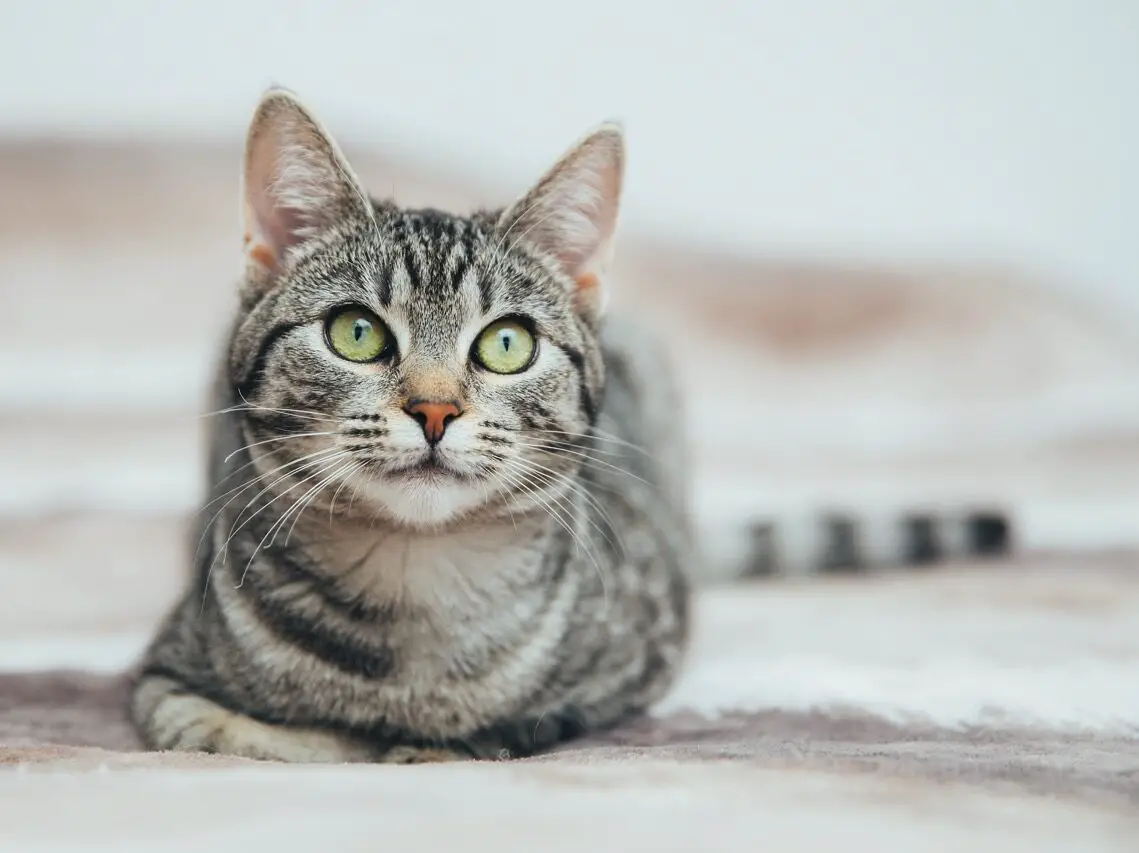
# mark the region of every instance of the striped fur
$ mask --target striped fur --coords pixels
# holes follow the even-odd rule
[[[145,741],[155,749],[204,750],[277,760],[414,762],[525,755],[647,709],[668,690],[685,655],[690,584],[715,578],[862,567],[869,552],[856,524],[834,517],[803,539],[785,527],[749,529],[735,562],[697,560],[689,518],[682,412],[662,352],[643,333],[605,314],[604,276],[616,222],[623,156],[620,130],[605,126],[579,143],[512,207],[464,216],[370,200],[332,139],[291,94],[274,90],[261,102],[250,129],[245,165],[246,269],[239,306],[218,370],[208,459],[209,489],[193,539],[193,577],[146,652],[132,695],[132,715]],[[536,356],[522,372],[501,376],[479,368],[470,354],[479,332],[500,318],[516,318],[537,340]],[[327,319],[345,305],[360,306],[385,322],[394,344],[373,362],[348,362],[329,346]],[[893,558],[916,563],[948,552],[934,525],[915,518],[897,536]],[[436,445],[410,406],[415,400],[457,411]],[[992,549],[993,525],[974,523],[975,540]]]
[[[606,126],[582,141],[512,208],[465,217],[368,201],[332,140],[290,94],[273,91],[258,109],[249,136],[245,181],[247,276],[218,379],[209,457],[211,489],[194,540],[195,576],[148,648],[133,694],[131,713],[152,748],[214,751],[289,761],[417,761],[522,755],[645,709],[667,690],[683,657],[688,617],[687,569],[692,561],[675,401],[653,345],[615,320],[602,321],[604,268],[615,223],[623,152],[619,130]],[[328,346],[325,319],[345,304],[364,306],[385,322],[396,342],[391,355],[372,363],[347,362]],[[478,332],[503,316],[518,318],[538,339],[532,365],[513,376],[480,370],[469,355]],[[461,410],[435,446],[407,407],[412,400],[438,401]]]
[[[801,576],[881,570],[897,567],[920,567],[957,559],[983,559],[1006,555],[1012,548],[1012,531],[1006,514],[993,510],[974,510],[961,512],[912,511],[899,516],[869,517],[865,514],[830,512],[792,519],[786,518],[758,521],[743,530],[744,542],[739,560],[720,567],[730,578],[780,576]]]

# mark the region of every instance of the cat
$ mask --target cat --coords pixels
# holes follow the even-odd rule
[[[130,713],[146,746],[292,762],[426,762],[525,756],[648,710],[671,687],[686,658],[692,586],[703,577],[689,507],[683,409],[659,344],[607,309],[607,281],[623,181],[625,145],[620,125],[604,124],[573,145],[516,203],[461,216],[371,199],[328,131],[293,93],[276,87],[262,96],[247,132],[243,177],[245,271],[235,317],[218,368],[207,458],[210,487],[195,531],[193,577],[152,640],[132,683]],[[760,549],[737,574],[770,569],[770,541],[757,532]]]

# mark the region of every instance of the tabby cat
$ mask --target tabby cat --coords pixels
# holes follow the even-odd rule
[[[511,207],[464,216],[371,200],[331,137],[291,93],[275,88],[262,97],[247,135],[243,188],[246,270],[236,317],[219,368],[208,458],[210,490],[194,538],[194,577],[146,652],[132,691],[132,716],[150,748],[215,752],[291,762],[416,762],[525,755],[645,710],[668,690],[683,660],[689,619],[689,584],[700,575],[686,504],[686,466],[681,412],[662,354],[633,328],[605,315],[605,270],[611,254],[622,182],[624,143],[619,127],[605,124],[577,143]]]

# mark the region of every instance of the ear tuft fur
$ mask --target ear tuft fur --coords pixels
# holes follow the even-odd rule
[[[553,259],[567,275],[574,287],[574,297],[580,311],[592,315],[600,314],[604,307],[603,277],[611,257],[617,223],[625,160],[624,131],[619,123],[609,122],[600,126],[574,146],[525,194],[504,212],[497,225],[506,239],[527,244]]]

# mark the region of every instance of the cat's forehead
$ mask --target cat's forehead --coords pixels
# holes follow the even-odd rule
[[[399,306],[408,313],[411,323],[435,329],[445,326],[456,326],[477,309],[477,287],[493,273],[491,235],[488,229],[469,219],[435,210],[394,211],[377,219],[375,237],[377,241],[377,283],[382,301],[393,307]]]
[[[548,306],[549,298],[542,298],[545,275],[532,259],[515,251],[495,228],[493,212],[462,216],[432,209],[412,210],[391,209],[378,212],[375,232],[378,286],[385,301],[402,303],[417,312],[427,314],[435,324],[446,319],[458,320],[473,313],[489,313],[505,301],[520,307],[536,298],[542,306]]]
[[[452,336],[477,319],[492,319],[503,312],[548,316],[565,314],[558,289],[536,261],[510,244],[496,229],[493,211],[464,216],[431,209],[412,210],[377,204],[374,220],[344,229],[298,265],[296,278],[300,293],[324,301],[358,301],[398,321],[418,337]]]
[[[384,206],[376,206],[376,226],[380,238],[389,241],[404,241],[428,247],[447,247],[457,244],[474,250],[485,244],[491,236],[493,225],[483,217],[468,217],[432,208],[408,209]]]
[[[482,275],[487,272],[488,260],[493,251],[491,230],[476,220],[431,209],[417,210],[394,210],[378,213],[374,235],[377,242],[377,255],[381,261],[380,274],[392,290],[391,297],[407,302],[426,303],[436,307],[453,303],[465,279],[473,275]]]

